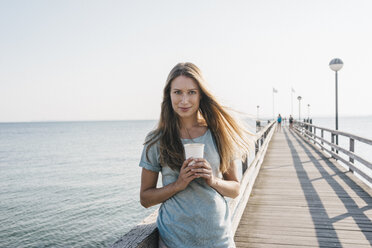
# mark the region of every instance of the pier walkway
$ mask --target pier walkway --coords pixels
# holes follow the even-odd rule
[[[235,234],[236,247],[372,247],[372,190],[348,170],[339,165],[334,159],[322,152],[291,130],[286,127],[279,132],[275,132],[269,145],[259,173],[252,190],[248,203],[245,208]]]
[[[242,164],[242,174],[240,192],[239,196],[229,201],[229,206],[232,218],[232,231],[237,247],[350,247],[354,248],[367,247],[372,247],[372,189],[354,174],[357,173],[366,181],[372,184],[372,163],[354,152],[362,143],[372,148],[372,140],[347,133],[320,127],[304,122],[296,122],[293,130],[283,126],[281,131],[277,131],[277,122],[272,122],[261,129],[256,135],[254,160],[249,163],[246,159]],[[159,235],[156,225],[157,210],[113,244],[111,248],[128,248],[138,247],[157,248]],[[349,140],[349,148],[342,147],[337,144],[338,135]]]

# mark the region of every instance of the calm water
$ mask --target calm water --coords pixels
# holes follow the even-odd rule
[[[138,164],[145,135],[156,125],[156,121],[109,121],[103,122],[7,123],[0,123],[0,247],[106,247],[112,244],[135,225],[152,212],[156,208],[144,209],[139,203],[140,168]],[[372,117],[340,120],[340,129],[366,137],[372,138]],[[333,128],[333,118],[319,118],[314,120],[315,125]],[[371,148],[365,152],[372,155]]]
[[[142,144],[146,133],[154,127],[155,121],[121,121],[119,122],[80,122],[34,123],[0,124],[0,247],[106,247],[113,243],[136,223],[154,210],[141,208],[138,200],[140,179],[140,171],[137,165],[140,156]]]

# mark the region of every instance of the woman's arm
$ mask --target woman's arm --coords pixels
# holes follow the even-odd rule
[[[141,205],[147,208],[163,202],[165,201],[177,193],[185,189],[192,180],[197,177],[194,172],[191,171],[191,167],[186,166],[193,159],[185,160],[180,170],[180,174],[176,182],[172,183],[160,188],[156,188],[158,177],[159,172],[154,172],[143,168],[142,171],[141,180],[140,199]]]
[[[199,177],[205,178],[207,184],[224,196],[234,198],[238,196],[240,191],[240,183],[238,179],[237,172],[237,163],[234,161],[232,161],[230,166],[226,173],[225,172],[222,179],[213,176],[212,170],[210,164],[204,159],[196,159],[196,163],[191,166],[193,171],[197,173],[195,174]]]

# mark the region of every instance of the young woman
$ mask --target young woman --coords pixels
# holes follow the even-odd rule
[[[281,126],[282,118],[280,114],[279,114],[277,118],[277,124],[278,122],[277,131],[281,131]]]
[[[241,159],[241,151],[247,152],[250,147],[251,134],[245,129],[221,106],[207,89],[200,70],[193,63],[179,63],[171,71],[167,79],[163,94],[163,99],[161,107],[161,114],[158,127],[147,135],[140,163],[142,170],[140,196],[141,204],[146,208],[157,204],[161,204],[158,215],[157,224],[160,236],[159,247],[199,247],[235,247],[231,231],[229,209],[224,196],[234,198],[239,194],[240,186],[237,175],[236,158]],[[192,158],[185,160],[185,154],[183,145],[190,143],[204,143],[204,158]],[[163,187],[157,187],[158,175],[161,171]]]

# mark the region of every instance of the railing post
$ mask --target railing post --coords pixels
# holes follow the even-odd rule
[[[334,144],[334,135],[335,134],[331,133],[331,143]],[[334,152],[334,148],[332,146],[331,151]]]
[[[337,134],[332,133],[332,138],[331,143],[334,144],[335,144],[335,136],[337,139]],[[331,149],[333,153],[335,150],[338,155],[338,150],[332,147],[333,148]],[[337,160],[337,158],[336,157],[332,155],[332,159],[333,158]]]
[[[243,162],[242,163],[242,174],[243,176],[248,167],[248,154],[246,154],[246,156]]]
[[[306,128],[306,124],[304,123],[303,123],[299,126],[301,126],[301,132],[304,136]]]
[[[324,131],[322,128],[321,133],[321,138],[324,139]],[[323,139],[321,142],[322,147],[321,150],[324,151],[323,147],[324,145]]]
[[[349,143],[349,151],[353,153],[354,153],[354,148],[355,148],[354,144],[354,142],[355,144],[354,139],[350,138]],[[349,161],[352,163],[354,163],[354,159],[351,157],[349,157]],[[349,168],[349,171],[353,172],[352,169]]]
[[[313,134],[314,140],[314,144],[316,144],[316,128],[314,126],[314,136]]]
[[[259,150],[259,141],[258,139],[255,143],[255,154],[257,154]]]

